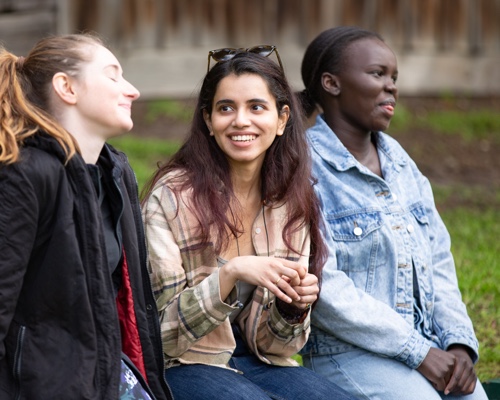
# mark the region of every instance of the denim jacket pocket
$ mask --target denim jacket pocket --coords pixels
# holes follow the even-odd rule
[[[333,218],[326,217],[336,246],[337,264],[338,269],[346,273],[354,282],[356,286],[370,293],[376,265],[377,265],[377,252],[380,240],[380,230],[383,224],[382,216],[380,212],[360,212]]]
[[[429,219],[422,204],[419,202],[413,205],[411,209],[411,212],[419,224],[424,225],[429,225]]]

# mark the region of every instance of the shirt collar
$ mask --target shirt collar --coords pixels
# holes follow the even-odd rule
[[[365,169],[361,165],[342,143],[328,125],[324,119],[324,115],[322,114],[316,117],[315,125],[308,129],[308,139],[313,151],[317,153],[322,159],[339,171],[344,171],[354,167],[361,169]],[[391,142],[395,141],[382,132],[376,132],[377,147],[378,151],[383,153],[386,158],[393,164],[401,166],[406,165],[406,158],[400,146],[394,146]]]

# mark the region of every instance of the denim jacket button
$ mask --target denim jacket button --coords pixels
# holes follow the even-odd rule
[[[354,235],[356,236],[360,236],[363,232],[362,228],[358,227],[355,227],[353,231]]]
[[[407,230],[409,233],[413,233],[414,232],[414,228],[413,225],[409,224],[407,226]]]

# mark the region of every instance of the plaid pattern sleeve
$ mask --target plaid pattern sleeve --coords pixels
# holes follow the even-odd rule
[[[191,349],[196,342],[209,356],[217,358],[217,354],[227,354],[227,345],[210,339],[209,333],[215,330],[228,319],[227,317],[236,307],[222,302],[219,295],[219,278],[215,254],[211,246],[203,251],[190,252],[189,246],[196,244],[197,239],[195,227],[195,222],[186,207],[178,207],[178,199],[165,183],[156,187],[146,204],[143,211],[149,258],[150,275],[159,310],[164,352],[168,359],[176,359],[186,354]],[[220,362],[225,363],[224,355]]]

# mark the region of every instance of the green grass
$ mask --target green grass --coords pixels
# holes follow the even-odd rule
[[[434,186],[436,201],[452,238],[452,250],[455,257],[460,289],[472,320],[480,343],[480,360],[477,366],[477,372],[481,381],[500,377],[500,306],[500,233],[500,190],[461,186],[451,187]],[[164,140],[137,137],[127,135],[121,138],[113,139],[111,143],[126,153],[136,173],[140,189],[155,170],[157,164],[166,161],[179,147],[181,143]],[[489,111],[484,112],[456,114],[445,112],[437,113],[426,121],[428,129],[435,129],[446,134],[457,134],[467,139],[471,134],[481,138],[489,132],[491,137],[498,137],[500,130],[500,117]],[[394,130],[402,130],[426,119],[414,116],[410,112],[398,110],[399,117],[392,122]],[[157,108],[153,108],[152,113],[168,112],[169,103],[158,103]],[[491,134],[493,129],[496,133]]]
[[[391,123],[390,132],[402,132],[411,126],[423,129],[429,129],[442,134],[458,136],[467,141],[478,140],[488,138],[491,140],[500,141],[500,115],[497,111],[488,109],[467,111],[449,110],[430,111],[417,114],[412,114],[403,104],[399,105]]]
[[[148,102],[148,108],[146,113],[145,118],[147,122],[151,122],[155,121],[158,117],[163,116],[171,117],[179,121],[185,122],[189,122],[191,120],[193,113],[192,107],[183,104],[182,102],[169,99],[162,99]]]
[[[142,188],[156,169],[158,164],[164,163],[180,146],[180,142],[148,138],[140,138],[130,135],[126,135],[121,137],[110,140],[109,142],[118,149],[126,153],[135,172],[140,189]]]
[[[463,298],[475,328],[480,345],[480,359],[477,365],[477,371],[479,378],[483,381],[500,376],[500,306],[500,257],[500,243],[498,239],[500,235],[500,201],[498,203],[487,208],[459,207],[445,210],[441,213],[442,217],[450,232],[452,239],[452,251],[454,255],[459,283]]]

